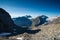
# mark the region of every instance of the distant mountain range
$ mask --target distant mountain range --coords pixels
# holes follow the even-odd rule
[[[22,17],[13,18],[14,23],[19,26],[26,27],[30,27],[32,24],[32,22],[28,17],[24,16]]]
[[[39,16],[35,18],[31,19],[33,18],[30,19],[24,16],[22,17],[13,18],[14,23],[19,26],[24,27],[28,27],[33,26],[31,25],[38,26],[43,24],[48,21],[46,20],[48,17],[44,15],[40,15],[42,16]]]
[[[36,26],[43,25],[41,24],[46,24],[57,23],[58,22],[59,24],[60,20],[59,22],[60,18],[60,17],[52,17],[50,18],[44,15],[42,15],[35,18],[32,18],[30,19],[25,16],[14,18],[13,19],[14,23],[19,26],[25,27],[29,27],[33,25]],[[56,23],[56,21],[57,21],[57,22]]]

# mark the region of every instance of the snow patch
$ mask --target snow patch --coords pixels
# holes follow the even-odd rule
[[[0,36],[6,36],[12,34],[10,33],[0,33]]]
[[[23,40],[25,38],[21,37],[19,37],[15,39],[19,40]]]

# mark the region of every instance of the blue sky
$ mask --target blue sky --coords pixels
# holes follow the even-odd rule
[[[4,9],[8,12],[10,13],[11,17],[15,17],[27,15],[30,15],[34,17],[41,15],[46,15],[50,17],[55,16],[60,16],[60,0],[0,0],[0,7]]]

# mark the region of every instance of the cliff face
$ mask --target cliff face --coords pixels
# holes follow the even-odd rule
[[[11,27],[15,24],[14,23],[11,18],[11,17],[8,12],[7,13],[4,9],[0,8],[0,30],[3,31],[13,31]]]

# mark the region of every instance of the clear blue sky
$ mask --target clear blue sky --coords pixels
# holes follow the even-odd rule
[[[11,17],[15,17],[27,15],[32,15],[33,17],[41,15],[46,15],[51,17],[52,16],[60,16],[60,0],[0,0],[0,7],[3,8],[10,13]]]

